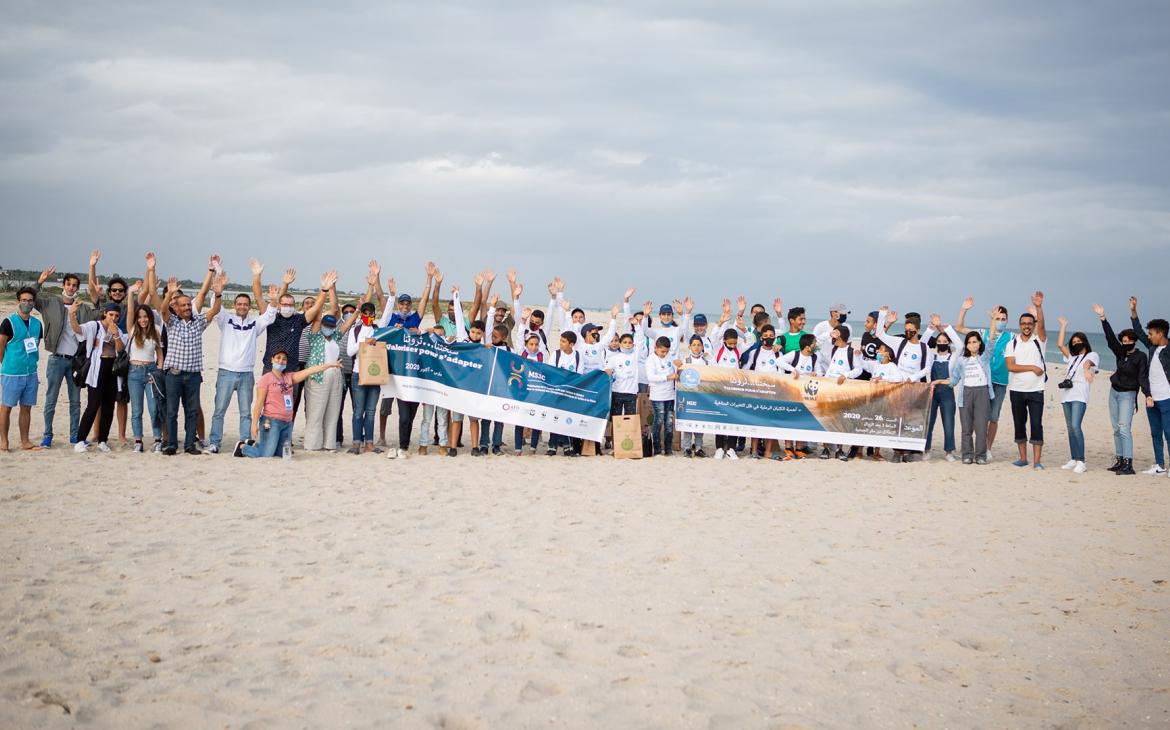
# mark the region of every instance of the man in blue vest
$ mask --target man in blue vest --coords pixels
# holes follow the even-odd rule
[[[29,439],[29,432],[32,407],[36,404],[38,382],[37,369],[43,330],[40,320],[31,316],[37,295],[35,290],[30,287],[22,287],[18,293],[18,311],[0,322],[0,416],[0,451],[7,452],[9,448],[8,436],[11,409],[19,406],[19,430],[22,450],[32,450],[35,446]]]

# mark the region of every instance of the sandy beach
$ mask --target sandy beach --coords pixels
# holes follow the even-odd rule
[[[0,728],[566,727],[579,728],[1046,727],[1163,726],[1170,722],[1170,479],[1108,474],[1112,448],[1104,376],[1095,382],[1085,424],[1090,472],[1079,476],[1059,469],[1069,452],[1053,376],[1045,415],[1047,472],[1013,468],[1010,438],[997,442],[994,463],[980,468],[935,460],[905,465],[810,460],[786,463],[669,459],[430,456],[401,460],[299,451],[291,461],[116,453],[79,455],[62,446],[69,422],[64,393],[57,410],[58,446],[48,452],[1,454],[4,578],[0,583]],[[203,406],[211,414],[218,330],[212,325],[207,336]],[[1137,468],[1152,462],[1148,425],[1142,412],[1134,420]],[[33,440],[42,434],[40,404],[33,411]],[[239,424],[233,407],[226,419],[229,440]]]

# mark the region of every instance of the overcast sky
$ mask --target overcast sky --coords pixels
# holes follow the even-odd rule
[[[343,287],[360,287],[367,259],[376,256],[409,292],[421,289],[423,262],[432,258],[465,288],[478,268],[516,268],[531,293],[559,273],[574,301],[609,306],[630,283],[656,301],[689,293],[710,313],[723,295],[804,305],[818,312],[839,298],[858,313],[882,303],[952,315],[964,293],[975,294],[980,312],[999,300],[1017,312],[1037,286],[1049,293],[1048,313],[1087,323],[1092,300],[1120,313],[1130,292],[1144,298],[1143,313],[1170,313],[1166,282],[1170,231],[1170,2],[989,2],[626,2],[608,4],[380,2],[131,3],[4,2],[0,15],[0,266],[84,269],[89,248],[103,248],[102,271],[138,271],[144,249],[158,250],[163,272],[198,277],[211,250],[222,252],[232,279],[245,279],[250,254],[276,269],[295,265],[307,287],[327,268],[340,269]]]

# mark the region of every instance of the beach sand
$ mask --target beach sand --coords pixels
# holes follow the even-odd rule
[[[907,727],[1086,727],[1170,724],[1170,479],[1108,474],[1112,445],[1106,407],[1107,379],[1097,380],[1085,423],[1090,471],[1082,476],[1059,470],[1068,448],[1053,376],[1046,413],[1048,471],[1015,469],[1010,440],[1001,440],[986,468],[934,461],[904,465],[810,460],[786,463],[669,459],[430,456],[404,460],[299,452],[291,461],[117,453],[79,455],[60,445],[48,452],[0,454],[3,575],[0,585],[0,728],[568,727],[580,728]],[[203,404],[211,416],[217,328],[209,328]],[[1152,461],[1144,412],[1135,419],[1138,467]],[[69,432],[64,394],[55,420],[58,434]],[[233,407],[226,421],[230,440],[238,424]],[[42,430],[39,404],[32,419],[35,440]]]

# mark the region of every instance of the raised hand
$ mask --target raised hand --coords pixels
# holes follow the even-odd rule
[[[433,278],[437,268],[433,261],[428,261],[425,266],[426,273],[428,277]]]
[[[1065,329],[1067,327],[1068,321],[1066,317],[1062,316],[1058,316],[1057,321],[1062,329]]]
[[[458,297],[460,290],[458,285],[453,285],[451,288],[452,298]]]
[[[737,311],[741,313],[745,311],[747,306],[746,299],[742,294],[736,298]]]
[[[178,291],[180,287],[177,277],[172,276],[167,279],[167,289],[168,293],[173,294]]]
[[[779,315],[782,311],[782,300],[779,296],[773,299],[773,310]]]
[[[222,271],[214,276],[211,286],[211,289],[215,292],[217,296],[221,295],[228,282],[228,277],[225,271]]]
[[[368,272],[374,275],[376,279],[380,279],[381,267],[377,260],[371,260],[368,264]]]
[[[689,314],[693,312],[693,308],[694,304],[693,300],[690,296],[686,296],[683,301],[684,301],[685,311]]]
[[[377,285],[378,281],[378,274],[371,269],[368,271],[366,280],[369,287],[373,287]]]
[[[141,289],[143,285],[143,280],[136,280],[128,289],[128,298],[133,299]]]
[[[95,249],[91,251],[89,262],[89,266],[92,267],[96,266],[101,257],[101,253],[99,249]]]
[[[521,322],[527,322],[532,312],[532,307],[527,306],[523,308],[521,314]]]
[[[565,287],[564,281],[558,276],[554,278],[556,286],[557,292],[563,292]]]
[[[514,285],[517,279],[516,272],[514,268],[510,268],[506,274],[506,280],[510,283]]]
[[[722,299],[722,307],[723,321],[727,321],[730,317],[731,305],[731,301],[727,298]]]
[[[887,313],[886,322],[887,326],[892,325],[897,321],[897,311],[891,310]]]
[[[634,287],[630,287],[625,290],[624,295],[624,301],[628,302],[635,293],[636,289]]]
[[[499,294],[493,293],[490,300],[489,305],[492,308],[496,308],[499,302]]]
[[[1136,296],[1130,296],[1128,301],[1131,318],[1137,318],[1137,300]]]
[[[1033,306],[1038,310],[1042,307],[1044,299],[1044,295],[1042,291],[1037,290],[1032,296],[1031,301]]]
[[[680,313],[684,311],[683,304],[679,299],[675,299],[672,301],[672,305],[675,311]]]
[[[512,295],[513,301],[518,301],[522,295],[523,289],[523,285],[516,282],[512,278]]]
[[[493,270],[487,270],[484,274],[485,279],[486,283],[490,286],[494,282],[496,275]]]
[[[961,308],[964,311],[970,310],[974,304],[974,300],[972,296],[967,296],[963,301]]]
[[[251,258],[249,262],[251,272],[254,277],[260,277],[265,269],[263,265],[257,258]]]
[[[336,283],[338,277],[336,271],[329,271],[322,275],[321,280],[321,289],[331,289]]]
[[[646,300],[643,305],[643,312],[645,317],[649,318],[652,310],[653,304],[651,300]]]
[[[275,305],[277,303],[279,290],[275,284],[270,284],[268,290],[268,295],[269,301]]]
[[[620,305],[616,304],[612,306],[610,312],[611,316],[611,319],[616,319],[617,316],[620,310]]]
[[[387,291],[391,299],[395,298],[396,292],[396,283],[394,277],[389,277],[387,280]]]
[[[296,275],[296,270],[292,268],[288,268],[285,273],[282,280],[285,285],[290,285],[295,281]]]
[[[210,255],[208,261],[208,268],[218,272],[222,270],[221,261],[221,256],[217,253]]]
[[[156,254],[152,251],[150,251],[145,254],[145,259],[146,265],[148,270],[155,270],[156,266]]]
[[[571,309],[571,300],[567,298],[563,298],[561,301],[561,305],[564,311],[569,312]]]
[[[1093,304],[1092,308],[1094,312],[1100,319],[1104,320],[1106,317],[1105,310],[1103,306],[1099,304]]]
[[[435,273],[435,278],[436,288],[443,281],[444,277],[444,273],[440,269],[436,268]]]
[[[929,318],[930,326],[937,331],[941,331],[941,316],[936,313],[932,313]]]
[[[41,272],[41,273],[38,277],[38,285],[43,285],[52,275],[56,271],[55,266],[50,266]]]
[[[484,272],[481,271],[476,274],[474,278],[474,282],[477,287],[481,287],[484,282]]]

